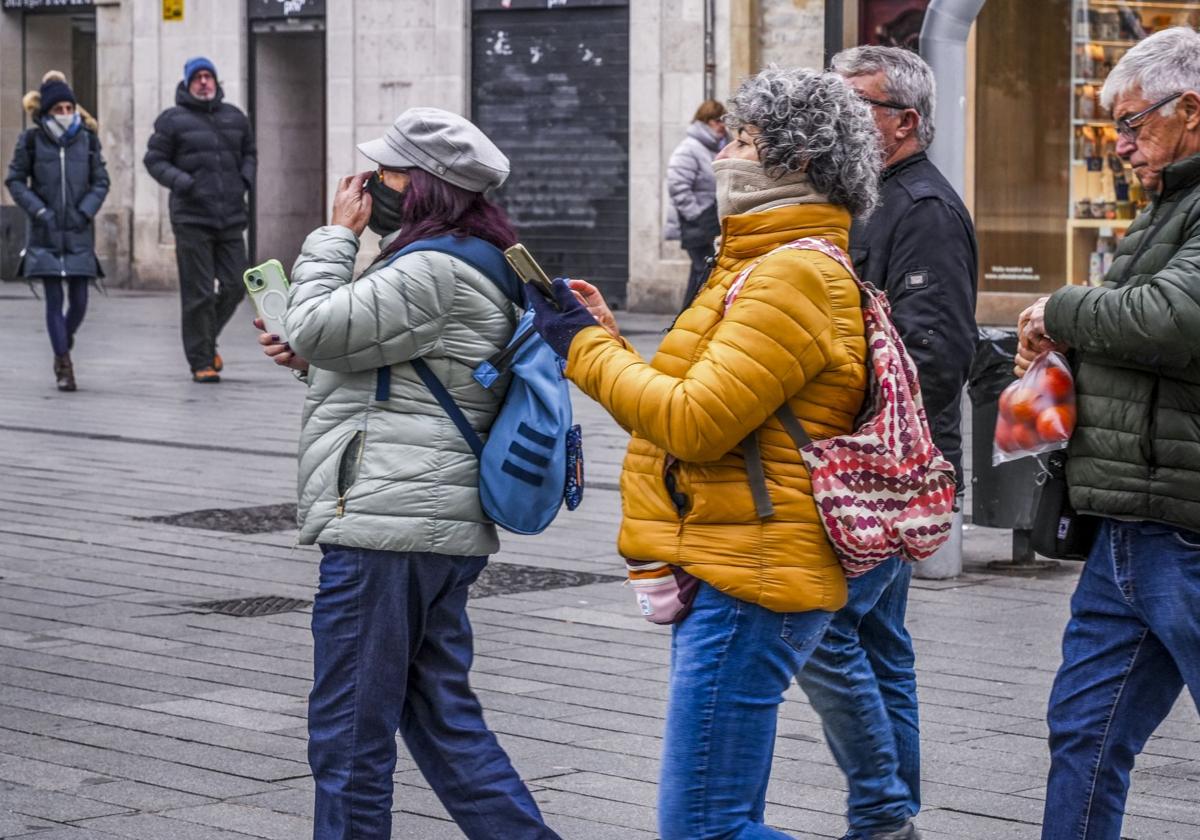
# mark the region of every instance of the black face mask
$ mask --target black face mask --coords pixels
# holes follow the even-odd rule
[[[386,236],[399,230],[403,225],[402,212],[405,193],[388,187],[379,177],[378,172],[373,173],[367,184],[366,191],[373,197],[372,210],[368,225],[371,230],[381,236]]]

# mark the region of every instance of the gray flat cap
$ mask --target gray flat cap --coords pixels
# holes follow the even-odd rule
[[[464,117],[437,108],[419,107],[404,111],[381,138],[360,144],[356,147],[365,157],[386,168],[420,168],[454,185],[473,192],[482,193],[502,185],[510,172],[509,160],[481,130]]]

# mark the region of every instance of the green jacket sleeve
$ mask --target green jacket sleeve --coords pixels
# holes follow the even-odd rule
[[[1119,287],[1096,287],[1068,286],[1053,294],[1046,305],[1046,330],[1050,337],[1081,351],[1157,368],[1185,367],[1200,351],[1200,222],[1199,218],[1189,220],[1184,243],[1167,264],[1147,282]]]

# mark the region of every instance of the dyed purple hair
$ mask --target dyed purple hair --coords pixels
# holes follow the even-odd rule
[[[505,212],[482,195],[453,185],[421,169],[414,168],[407,171],[410,180],[404,195],[401,233],[380,256],[381,261],[415,241],[451,234],[461,237],[473,236],[486,241],[503,250],[517,243],[518,239],[515,229]]]

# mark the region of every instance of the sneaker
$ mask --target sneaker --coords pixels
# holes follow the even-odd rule
[[[216,353],[213,360],[212,369],[217,372],[223,371],[223,360],[220,354]]]
[[[840,840],[920,840],[920,835],[914,824],[910,821],[900,828],[891,830],[871,833],[864,833],[856,831],[851,831],[843,836]]]
[[[910,821],[899,829],[883,832],[874,832],[863,836],[865,840],[920,840],[920,835],[915,825]]]
[[[220,377],[217,371],[211,367],[193,371],[192,376],[194,383],[213,384],[220,382]]]
[[[73,367],[69,352],[55,357],[54,366],[55,377],[58,390],[66,392],[71,392],[76,391],[77,387],[73,371]]]

